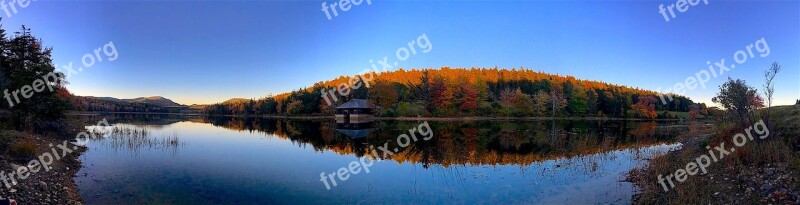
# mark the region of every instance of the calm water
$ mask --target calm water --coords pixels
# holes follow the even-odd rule
[[[435,137],[427,141],[416,142],[370,167],[370,172],[352,175],[345,181],[337,180],[338,185],[328,191],[320,179],[320,173],[332,173],[371,152],[369,147],[395,143],[397,136],[421,124],[413,121],[380,121],[365,127],[338,128],[332,120],[286,120],[251,118],[216,118],[162,115],[109,115],[105,116],[72,116],[89,126],[106,117],[113,127],[103,138],[84,141],[90,149],[80,157],[84,166],[75,178],[81,195],[88,204],[279,204],[324,203],[328,204],[379,203],[451,204],[526,203],[614,204],[629,203],[635,190],[632,184],[623,181],[628,170],[643,164],[643,160],[678,146],[672,138],[685,127],[672,123],[611,121],[429,122]]]

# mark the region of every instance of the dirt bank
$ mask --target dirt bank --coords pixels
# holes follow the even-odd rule
[[[81,204],[81,200],[77,191],[77,187],[73,180],[74,176],[81,167],[81,163],[77,158],[87,149],[84,147],[79,147],[59,160],[53,159],[50,171],[45,171],[40,165],[38,173],[32,173],[25,179],[17,179],[18,184],[14,185],[10,188],[0,187],[0,196],[16,200],[20,204]],[[58,154],[62,153],[62,149],[56,148],[64,142],[64,140],[29,134],[23,134],[21,140],[26,140],[37,143],[36,156],[53,152],[50,146],[52,144]],[[9,155],[5,155],[0,158],[0,171],[3,171],[6,176],[23,166],[28,164],[29,160],[13,160]],[[68,146],[72,147],[71,142]],[[0,180],[0,184],[4,183]]]
[[[798,161],[800,153],[794,152],[779,138],[749,143],[717,162],[711,163],[705,174],[698,171],[697,175],[690,176],[683,182],[675,182],[675,187],[664,191],[664,186],[658,182],[658,175],[666,176],[687,167],[687,163],[696,161],[699,156],[709,154],[709,147],[716,147],[721,139],[725,139],[727,135],[724,130],[713,127],[705,127],[691,126],[690,131],[682,135],[683,148],[649,160],[648,165],[640,169],[631,170],[628,180],[637,185],[638,192],[634,197],[634,204],[800,204],[800,167]],[[727,143],[729,147],[733,143]]]

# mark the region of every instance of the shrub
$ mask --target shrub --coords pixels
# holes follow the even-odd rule
[[[34,141],[30,140],[22,140],[22,141],[12,144],[7,151],[9,156],[20,161],[28,160],[34,158],[36,154],[38,146]]]
[[[394,109],[388,108],[386,108],[380,111],[380,116],[385,117],[397,117],[397,111]]]
[[[398,116],[402,116],[411,117],[421,116],[425,114],[425,108],[423,104],[418,102],[411,103],[409,102],[400,102],[396,111]]]
[[[477,112],[480,116],[489,116],[494,114],[493,104],[488,102],[481,102],[478,107]]]
[[[17,139],[19,135],[19,133],[15,131],[11,130],[0,130],[0,153],[3,153],[13,141]]]

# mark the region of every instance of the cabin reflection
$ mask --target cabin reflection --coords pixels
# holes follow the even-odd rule
[[[367,121],[369,122],[353,123],[336,123],[336,131],[349,137],[355,139],[365,138],[373,131],[378,129],[373,121]]]

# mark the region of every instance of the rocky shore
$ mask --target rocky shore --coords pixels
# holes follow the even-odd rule
[[[677,184],[675,188],[665,192],[653,175],[666,174],[686,164],[687,159],[701,155],[707,152],[704,144],[712,134],[705,133],[693,137],[684,137],[681,141],[683,148],[649,160],[649,164],[644,168],[632,170],[627,180],[637,185],[638,192],[634,197],[634,204],[683,204],[687,203],[718,204],[800,204],[800,168],[797,163],[789,162],[779,162],[755,164],[738,162],[721,162],[710,167],[708,173],[690,177],[686,182]],[[800,153],[788,153],[796,156],[800,156]]]
[[[9,189],[4,186],[0,187],[0,197],[16,200],[20,204],[82,204],[80,196],[77,191],[77,187],[73,180],[77,172],[81,168],[81,163],[78,158],[86,149],[85,147],[79,147],[59,160],[53,160],[52,169],[48,171],[41,170],[35,174],[31,174],[27,179],[17,180],[18,184],[14,185]],[[52,152],[50,144],[55,146],[64,142],[62,140],[43,137],[33,135],[27,138],[37,143],[38,147],[37,154]],[[0,171],[3,171],[7,175],[20,167],[26,165],[28,161],[22,162],[13,160],[6,156],[0,156]]]

